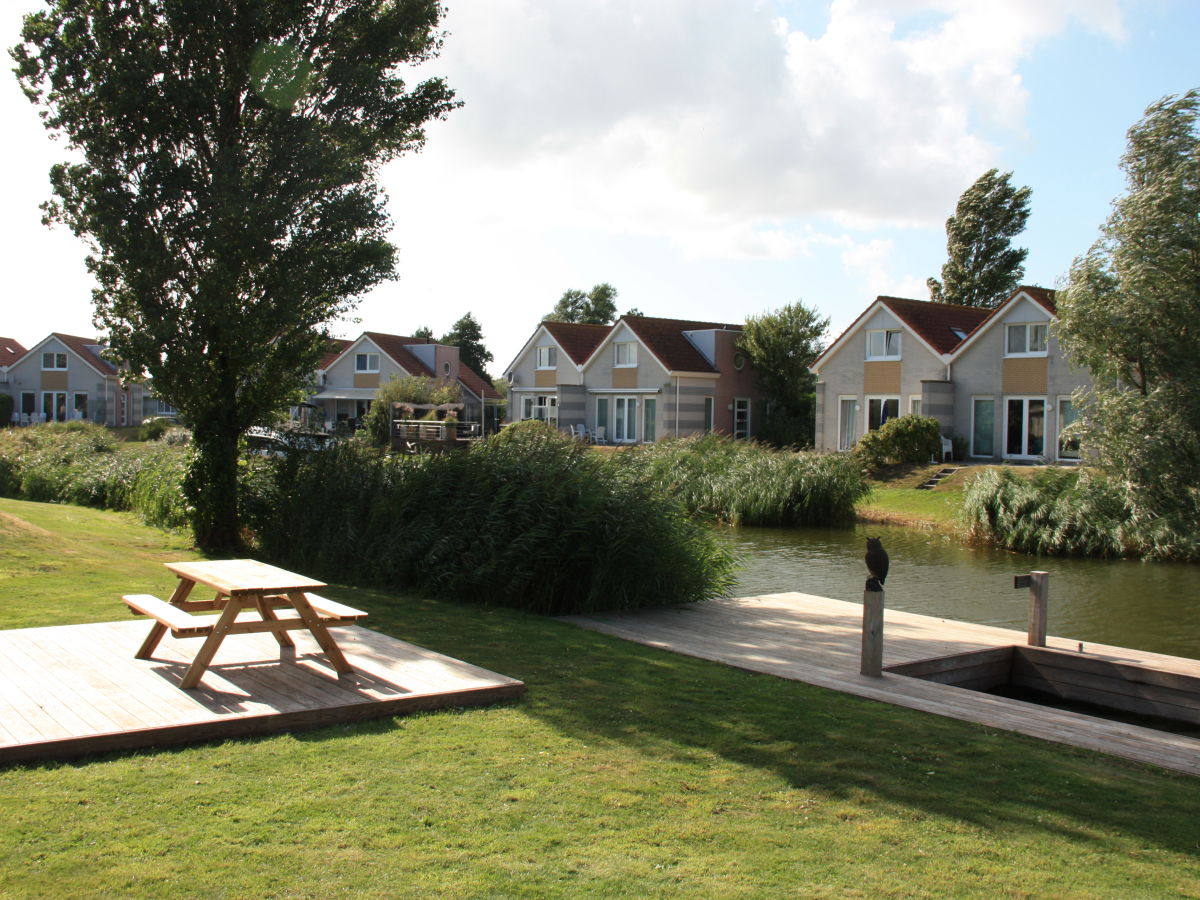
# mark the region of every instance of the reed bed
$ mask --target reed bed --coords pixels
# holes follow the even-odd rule
[[[631,449],[614,457],[631,477],[642,478],[679,500],[689,512],[734,525],[819,525],[845,523],[853,520],[855,504],[870,491],[859,461],[854,456],[778,450],[753,442],[737,441],[717,433],[666,441]]]

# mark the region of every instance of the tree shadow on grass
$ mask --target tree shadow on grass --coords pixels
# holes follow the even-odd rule
[[[880,800],[998,832],[1055,830],[1059,835],[1083,843],[1108,842],[1103,833],[1117,833],[1179,853],[1195,854],[1199,843],[1194,811],[1200,806],[1200,780],[1092,752],[932,715],[647,647],[512,610],[417,600],[372,591],[347,591],[342,600],[371,610],[373,628],[526,682],[521,709],[560,732],[590,744],[606,741],[633,747],[649,756],[675,758],[703,753],[775,774],[794,788],[845,800],[872,794]]]

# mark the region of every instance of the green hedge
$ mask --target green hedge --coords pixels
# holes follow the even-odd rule
[[[878,428],[863,435],[854,450],[868,471],[875,471],[886,465],[907,463],[916,464],[928,463],[932,459],[941,459],[941,439],[940,426],[937,419],[915,415],[906,415],[891,419]]]

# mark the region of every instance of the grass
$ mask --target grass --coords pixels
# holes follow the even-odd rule
[[[0,769],[0,897],[708,897],[1194,897],[1200,884],[1199,780],[635,645],[522,612],[333,586],[329,595],[370,611],[372,627],[527,681],[527,695],[517,703],[484,709],[434,713],[259,739]],[[5,531],[0,558],[0,627],[26,625],[33,606],[40,625],[126,616],[117,595],[132,588],[168,592],[172,580],[160,561],[188,555],[175,539],[136,524],[126,515],[0,499]]]

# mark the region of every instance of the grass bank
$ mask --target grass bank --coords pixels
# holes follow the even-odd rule
[[[97,757],[74,763],[10,767],[0,771],[0,895],[16,897],[679,897],[1160,897],[1194,895],[1200,877],[1195,811],[1200,802],[1200,780],[634,645],[526,613],[334,585],[329,595],[369,611],[371,627],[527,681],[528,692],[519,703],[477,710],[426,714],[254,740]],[[174,539],[120,514],[0,499],[0,627],[23,625],[32,606],[41,625],[127,616],[117,596],[131,588],[165,593],[172,584],[160,561],[185,555]]]

